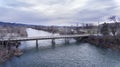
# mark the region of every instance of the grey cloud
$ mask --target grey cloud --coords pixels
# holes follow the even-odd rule
[[[38,24],[36,23],[43,24],[39,22],[45,22],[51,19],[47,17],[42,15],[43,14],[33,12],[25,11],[12,10],[14,9],[11,10],[10,8],[0,8],[1,9],[0,12],[0,16],[1,14],[0,19],[1,21],[14,22],[18,22],[25,23]]]
[[[87,2],[85,6],[81,8],[76,8],[78,9],[70,12],[72,13],[68,14],[63,14],[59,15],[59,14],[54,16],[50,15],[52,16],[47,16],[40,12],[34,11],[36,10],[28,11],[21,10],[2,7],[0,9],[0,21],[18,22],[22,23],[37,24],[43,24],[41,25],[48,24],[54,24],[51,22],[57,23],[55,24],[59,23],[56,21],[60,21],[62,22],[71,24],[75,23],[76,25],[76,23],[87,22],[85,23],[90,22],[94,22],[103,21],[103,18],[107,16],[113,15],[117,15],[117,13],[119,17],[120,16],[119,11],[120,10],[117,10],[120,6],[116,5],[114,1],[115,0],[91,0]],[[14,0],[13,1],[15,2],[11,2],[8,0],[8,2],[6,4],[7,6],[16,8],[23,7],[30,7],[34,5],[32,4],[30,4],[22,1]],[[65,6],[64,4],[67,3],[72,2],[72,0],[61,0],[63,1],[57,0],[37,0],[38,2],[38,3],[51,5],[58,4]],[[72,7],[67,7],[70,8]],[[66,16],[67,15],[69,16]],[[69,21],[66,21],[67,20]]]
[[[1,2],[4,6],[16,8],[23,7],[30,7],[34,5],[27,3],[17,0],[5,0],[7,1],[1,0]]]
[[[118,7],[114,2],[115,1],[110,0],[112,1],[105,0],[107,1],[99,0],[92,0],[88,2],[86,6],[84,6],[83,10],[80,10],[77,14],[75,18],[77,18],[77,20],[82,21],[86,21],[87,22],[91,21],[95,22],[99,21],[103,21],[102,17],[103,19],[106,15],[107,16],[115,15],[116,11],[114,9]],[[105,6],[107,6],[109,7],[101,8]],[[102,9],[99,9],[100,8]]]

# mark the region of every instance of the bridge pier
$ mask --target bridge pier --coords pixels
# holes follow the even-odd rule
[[[76,38],[75,37],[76,43],[80,43],[82,38],[83,37],[78,37],[80,38]]]
[[[69,39],[67,38],[65,38],[65,44],[69,44]]]
[[[85,40],[89,37],[87,36],[83,37],[80,37],[76,38],[76,42],[79,42],[77,43],[81,42],[85,42]]]
[[[52,43],[52,48],[55,48],[55,43],[56,45],[55,40],[56,39],[52,39],[51,45]]]
[[[38,40],[36,40],[36,49],[38,49]]]

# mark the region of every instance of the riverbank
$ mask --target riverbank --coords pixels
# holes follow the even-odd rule
[[[0,46],[0,63],[2,63],[6,61],[14,56],[19,56],[23,54],[23,53],[18,47],[20,44],[20,42],[2,42],[3,43],[5,43],[1,45]],[[1,44],[1,42],[0,43]]]
[[[20,42],[18,42],[12,41],[14,42],[8,41],[3,41],[5,42],[1,41],[0,44],[0,63],[2,63],[6,61],[11,58],[11,57],[16,56],[23,54],[19,48],[18,50],[18,48],[20,44]],[[28,35],[25,27],[11,27],[7,26],[9,27],[1,27],[0,30],[0,39],[8,38],[9,39],[16,37],[27,37]]]
[[[120,50],[120,40],[119,36],[90,36],[81,40],[92,44],[96,46],[106,48],[110,48],[116,50]]]
[[[9,54],[8,51],[6,48],[1,48],[0,51],[0,63],[2,63],[8,60],[9,58],[10,60],[10,56],[11,57],[13,52],[11,50]]]

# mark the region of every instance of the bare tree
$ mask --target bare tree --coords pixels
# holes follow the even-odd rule
[[[117,24],[118,23],[114,23],[114,24],[110,26],[110,30],[111,30],[113,36],[115,36],[117,32],[117,27],[118,29]]]
[[[116,22],[117,22],[116,16],[110,16],[108,19],[111,21]]]
[[[109,35],[109,31],[108,24],[106,23],[104,23],[101,28],[100,33],[101,31],[101,34],[105,35],[103,36]]]
[[[1,29],[0,31],[0,35],[1,45],[5,47],[7,46],[3,43],[5,42],[3,41],[7,34],[7,31],[4,29],[5,30]]]
[[[111,27],[109,27],[111,31],[111,32],[113,35],[114,37],[116,35],[118,27],[118,25],[117,21],[116,16],[112,16],[108,18],[109,20],[114,22],[115,23],[109,26]]]

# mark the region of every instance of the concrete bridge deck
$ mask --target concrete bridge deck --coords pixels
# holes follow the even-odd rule
[[[74,38],[83,37],[90,36],[90,34],[82,34],[78,35],[57,35],[45,36],[31,37],[19,38],[21,37],[8,39],[7,38],[5,39],[0,39],[0,41],[28,41],[35,40],[39,40],[52,39],[56,39],[69,38]]]
[[[17,38],[13,38],[7,39],[8,38],[4,39],[0,39],[0,42],[9,42],[16,41],[14,42],[23,41],[30,41],[35,40],[36,42],[36,47],[38,50],[38,40],[41,40],[52,39],[52,43],[51,41],[52,45],[53,48],[55,45],[55,39],[61,39],[65,38],[65,41],[67,44],[67,40],[66,39],[69,38],[80,38],[90,36],[90,34],[81,34],[77,35],[57,35],[45,36],[31,37],[19,38],[21,37]]]

